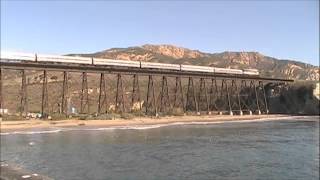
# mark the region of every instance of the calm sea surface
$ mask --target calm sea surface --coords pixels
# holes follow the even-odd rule
[[[196,125],[179,125],[148,129],[123,129],[93,130],[87,131],[81,130],[39,134],[19,134],[1,135],[1,160],[21,166],[34,172],[48,176],[55,179],[246,179],[319,179],[319,117],[302,117],[294,119],[275,121]]]

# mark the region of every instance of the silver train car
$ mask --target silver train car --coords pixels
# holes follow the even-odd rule
[[[21,53],[1,52],[0,55],[1,58],[0,61],[4,61],[15,62],[24,61],[58,63],[84,64],[84,65],[111,66],[130,67],[146,69],[159,69],[180,71],[201,72],[221,74],[232,74],[254,76],[259,76],[259,71],[256,69],[237,69],[221,68],[205,66],[188,65],[182,64],[176,64],[158,63],[137,61],[123,60],[108,59],[98,58],[85,57],[67,56],[49,55],[29,53]]]
[[[145,62],[141,62],[140,60],[141,66],[141,68],[145,68],[160,69],[164,69],[175,70],[180,71],[181,69],[180,65],[179,64],[175,64],[161,63]]]
[[[65,56],[47,55],[39,54],[34,56],[36,56],[36,58],[35,60],[39,62],[43,62],[66,63],[86,64],[92,64],[92,62],[91,58],[85,57],[79,57],[69,56]]]
[[[1,61],[15,61],[13,62],[20,61],[35,61],[36,56],[34,55],[36,54],[30,53],[17,53],[7,52],[3,52],[1,51],[0,53]]]
[[[243,74],[250,75],[259,75],[259,71],[256,69],[243,69]]]
[[[133,67],[140,68],[141,67],[141,63],[138,61],[121,60],[107,59],[97,58],[93,58],[93,62],[91,62],[95,65],[99,65],[116,66],[129,67]]]
[[[238,69],[232,69],[222,68],[218,68],[214,67],[214,72],[216,73],[231,74],[243,74],[243,71]]]
[[[213,67],[203,66],[187,65],[181,64],[181,71],[187,71],[202,72],[208,72],[213,73],[214,71]]]

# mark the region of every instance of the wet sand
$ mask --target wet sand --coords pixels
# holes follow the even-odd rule
[[[103,120],[78,120],[74,119],[62,120],[40,120],[36,119],[17,121],[1,121],[0,132],[2,133],[18,131],[24,131],[42,129],[61,128],[84,127],[92,127],[99,128],[116,127],[137,126],[154,125],[158,125],[180,123],[218,123],[229,122],[254,120],[255,121],[262,121],[268,119],[283,118],[289,116],[281,115],[247,115],[239,116],[219,115],[197,116],[189,116],[177,116],[156,118],[146,117],[137,117],[129,120],[125,119]]]

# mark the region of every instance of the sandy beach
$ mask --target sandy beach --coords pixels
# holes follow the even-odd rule
[[[210,116],[177,116],[156,118],[146,117],[139,117],[128,120],[126,119],[104,120],[78,120],[74,119],[62,120],[41,120],[37,119],[17,121],[2,121],[0,129],[2,133],[17,131],[22,131],[42,129],[59,128],[68,128],[79,127],[98,128],[117,127],[136,126],[159,125],[169,124],[180,123],[217,123],[241,121],[263,121],[267,119],[283,118],[289,116],[281,115],[249,115],[239,116],[217,115],[212,115]]]

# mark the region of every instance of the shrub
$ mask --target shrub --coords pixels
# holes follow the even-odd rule
[[[69,118],[66,116],[66,115],[58,113],[52,113],[54,114],[50,114],[51,120],[64,120]]]
[[[293,84],[289,87],[281,92],[281,93],[278,98],[273,98],[269,100],[269,108],[271,113],[280,113],[297,114],[301,114],[318,115],[319,113],[319,101],[313,94],[314,84],[306,82],[299,82],[294,84]]]
[[[123,119],[133,119],[134,117],[134,115],[129,113],[123,113],[119,116]]]
[[[3,115],[2,118],[3,121],[19,121],[24,120],[26,119],[22,117],[17,115]]]

